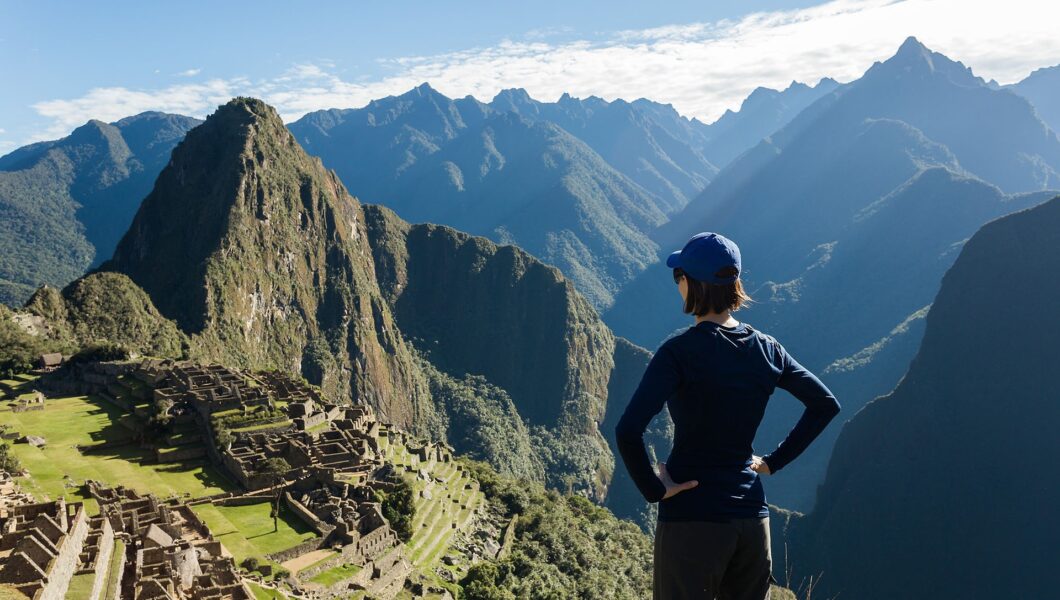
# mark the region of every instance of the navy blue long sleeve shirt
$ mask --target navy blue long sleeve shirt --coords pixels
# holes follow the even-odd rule
[[[648,502],[660,502],[659,521],[721,520],[737,517],[769,516],[760,476],[752,468],[753,440],[770,397],[777,386],[788,391],[806,406],[803,414],[789,434],[774,451],[762,458],[774,474],[800,455],[841,409],[837,399],[817,377],[797,363],[774,338],[743,324],[727,328],[705,320],[663,343],[651,360],[616,429],[617,447],[634,482]],[[667,404],[675,426],[673,448],[665,464],[674,481],[698,480],[698,486],[664,500],[665,488],[651,465],[642,436],[651,419]]]

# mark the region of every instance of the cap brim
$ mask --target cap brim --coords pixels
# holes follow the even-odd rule
[[[666,263],[667,267],[672,268],[676,268],[680,267],[680,258],[682,251],[679,250],[674,252],[667,258]]]

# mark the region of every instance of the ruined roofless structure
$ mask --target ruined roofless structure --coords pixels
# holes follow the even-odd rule
[[[304,431],[287,431],[280,433],[258,433],[240,438],[221,455],[224,465],[246,490],[259,489],[273,484],[268,477],[260,474],[261,467],[268,458],[280,458],[301,474],[323,471],[340,472],[355,478],[365,479],[382,464],[377,438],[378,424],[368,407],[360,406],[339,408],[339,418],[334,420],[330,429],[314,434]]]
[[[146,383],[155,386],[153,396],[155,403],[160,406],[168,402],[172,405],[187,404],[206,419],[215,412],[257,406],[268,406],[272,404],[268,390],[263,383],[251,376],[219,365],[198,365],[191,363],[167,361],[144,361],[133,374]]]
[[[243,583],[237,572],[232,558],[223,556],[221,543],[213,538],[209,529],[188,505],[173,501],[163,502],[151,495],[142,496],[125,488],[103,488],[91,481],[90,491],[100,504],[101,513],[132,546],[134,559],[126,561],[122,581],[122,596],[138,600],[170,599],[176,600],[251,600],[253,596]]]
[[[99,554],[98,540],[110,529],[102,519],[89,520],[81,503],[68,504],[62,499],[53,502],[31,503],[7,507],[0,518],[0,583],[12,585],[22,593],[35,600],[59,600],[64,598],[72,576],[82,572],[92,572]],[[102,583],[97,576],[96,586]]]
[[[370,486],[356,486],[335,480],[326,474],[312,475],[290,485],[284,493],[284,501],[293,512],[298,515],[324,538],[322,546],[337,549],[342,553],[344,561],[361,564],[375,559],[399,543],[398,537],[383,515],[380,504],[373,500]]]

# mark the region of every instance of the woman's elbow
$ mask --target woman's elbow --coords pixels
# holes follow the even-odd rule
[[[639,430],[635,425],[624,418],[621,418],[615,427],[614,432],[616,440],[621,441],[639,441],[642,437],[642,430]]]

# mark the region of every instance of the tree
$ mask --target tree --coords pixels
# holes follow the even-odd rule
[[[397,484],[394,489],[386,491],[382,490],[374,490],[375,500],[381,504],[381,511],[401,541],[407,542],[411,539],[413,531],[413,523],[415,515],[415,493],[409,481],[403,477],[397,477],[395,483]]]
[[[258,469],[258,474],[269,477],[270,485],[275,488],[275,492],[273,504],[272,515],[274,522],[274,532],[278,531],[279,502],[282,491],[279,485],[285,475],[291,470],[291,466],[283,458],[275,457],[263,460]]]

